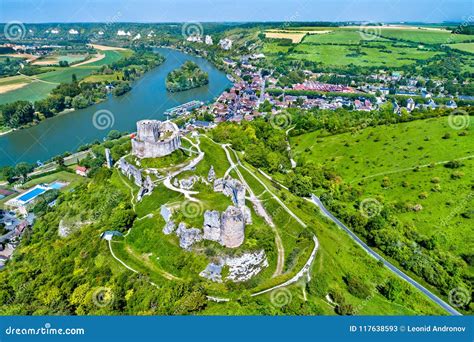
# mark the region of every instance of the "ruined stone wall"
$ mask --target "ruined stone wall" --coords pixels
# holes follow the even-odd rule
[[[169,140],[162,141],[156,142],[142,141],[134,139],[132,141],[132,154],[140,158],[156,158],[165,156],[170,154],[181,147],[181,142],[180,137],[177,135]]]
[[[179,129],[176,124],[168,121],[163,122],[156,120],[144,120],[137,122],[137,136],[132,141],[132,154],[140,158],[156,158],[165,156],[170,154],[177,149],[181,147],[181,142],[179,134]]]

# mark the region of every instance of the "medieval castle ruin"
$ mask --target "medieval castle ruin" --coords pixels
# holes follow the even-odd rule
[[[117,164],[118,169],[129,179],[133,179],[135,184],[140,187],[139,192],[137,196],[137,201],[141,201],[144,196],[151,194],[155,186],[149,175],[145,178],[143,178],[141,171],[136,167],[125,160],[125,158],[121,158]]]
[[[157,120],[144,120],[137,122],[137,135],[132,140],[132,154],[140,158],[153,158],[162,157],[170,154],[181,147],[181,142],[179,133],[179,129],[176,124],[170,121],[166,121],[162,122]]]

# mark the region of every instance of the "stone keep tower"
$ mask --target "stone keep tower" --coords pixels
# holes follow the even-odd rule
[[[165,156],[170,154],[181,146],[181,142],[179,134],[179,129],[175,123],[168,121],[163,122],[156,120],[144,120],[137,122],[137,133],[136,137],[132,139],[132,154],[140,158],[156,158]]]
[[[241,209],[233,206],[229,206],[226,211],[222,214],[221,221],[221,244],[229,248],[235,248],[240,246],[244,242],[245,230],[245,221],[243,213]]]

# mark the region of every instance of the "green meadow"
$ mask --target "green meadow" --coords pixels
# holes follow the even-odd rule
[[[448,46],[454,49],[466,52],[473,53],[474,55],[474,43],[459,43],[455,44],[451,44]]]
[[[331,32],[320,34],[307,34],[299,44],[290,44],[284,40],[272,39],[267,39],[262,50],[270,59],[283,58],[289,60],[296,60],[320,63],[324,66],[333,67],[346,67],[350,65],[362,67],[372,67],[401,68],[405,66],[414,64],[418,61],[426,61],[438,55],[446,54],[440,47],[444,44],[450,44],[451,48],[463,51],[472,52],[472,43],[467,43],[474,40],[474,35],[451,34],[448,30],[408,29],[382,28],[372,28],[362,29],[355,27],[341,27],[339,28],[324,28]]]
[[[470,126],[463,130],[455,130],[449,126],[449,117],[443,117],[385,126],[371,127],[355,132],[323,137],[324,132],[314,132],[295,137],[291,139],[295,157],[321,164],[331,165],[345,181],[352,182],[371,176],[406,170],[412,168],[472,156],[473,144],[472,132],[474,123],[470,119]],[[459,135],[464,131],[469,131],[468,135]]]
[[[298,163],[311,162],[333,170],[335,174],[341,177],[343,182],[354,189],[352,195],[340,201],[348,215],[354,215],[363,199],[373,199],[379,203],[381,210],[386,209],[397,219],[398,223],[393,222],[391,237],[400,243],[405,238],[420,249],[420,256],[435,258],[447,258],[457,265],[459,271],[453,272],[448,265],[446,269],[455,280],[457,274],[465,274],[464,278],[472,276],[473,268],[469,260],[474,246],[472,209],[474,202],[472,194],[474,158],[472,153],[474,144],[472,117],[463,117],[463,124],[454,129],[448,116],[397,124],[372,127],[349,133],[328,136],[323,132],[313,132],[292,138],[291,143],[294,156]],[[433,291],[442,295],[437,288],[430,285],[410,271],[410,275],[421,281]],[[403,268],[395,259],[391,261]],[[427,245],[423,240],[430,241]]]
[[[474,35],[470,35],[454,34],[446,30],[436,30],[415,29],[411,30],[407,29],[386,29],[384,28],[377,31],[379,35],[386,38],[404,40],[418,43],[433,44],[437,44],[458,43],[466,41],[470,41],[474,40]]]
[[[51,90],[61,83],[71,82],[73,73],[78,78],[76,79],[81,80],[90,75],[104,65],[117,61],[125,55],[128,55],[128,51],[101,51],[107,56],[98,61],[76,67],[55,68],[47,67],[50,71],[40,74],[32,76],[27,76],[19,75],[0,79],[0,85],[28,83],[26,85],[18,89],[7,92],[0,95],[0,104],[8,103],[20,100],[36,101],[47,97]]]

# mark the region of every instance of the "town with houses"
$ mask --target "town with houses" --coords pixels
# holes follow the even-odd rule
[[[192,101],[167,110],[165,114],[168,119],[186,116],[192,113],[211,113],[214,117],[213,122],[196,120],[188,121],[182,129],[184,133],[197,129],[209,129],[221,122],[233,122],[250,121],[258,117],[269,113],[261,110],[264,104],[268,104],[273,116],[288,108],[295,107],[308,110],[313,109],[335,110],[341,108],[363,111],[372,111],[387,103],[392,104],[394,114],[401,115],[403,111],[410,112],[417,108],[435,109],[441,106],[452,109],[457,108],[456,100],[474,100],[474,96],[450,95],[451,99],[442,105],[435,101],[437,97],[446,98],[446,94],[433,94],[419,84],[426,84],[429,80],[422,77],[405,78],[400,72],[382,72],[369,75],[367,84],[348,85],[325,83],[317,80],[323,76],[345,76],[310,72],[304,69],[305,80],[290,87],[281,87],[272,73],[263,75],[258,63],[266,58],[262,52],[235,58],[227,57],[222,59],[228,78],[233,84],[229,90],[224,92],[212,103],[205,103],[198,101]],[[0,268],[10,258],[25,228],[32,225],[35,216],[29,210],[37,197],[58,185],[58,183],[50,185],[44,184],[27,190],[5,204],[6,210],[0,211],[0,221],[8,232],[0,238]],[[60,47],[55,45],[29,45],[8,43],[1,46],[11,48],[18,53],[28,53],[39,57],[48,54],[52,49]],[[149,178],[142,179],[136,175],[138,171],[121,159],[118,164],[119,169],[130,177],[134,174],[136,184],[142,187],[140,198],[154,189]],[[204,44],[210,46],[215,45],[212,35],[191,35],[184,40],[188,43]],[[221,50],[228,52],[232,50],[233,42],[230,38],[223,38],[216,43]],[[142,38],[140,33],[133,35],[130,31],[118,30],[115,36],[126,37],[138,40]],[[89,169],[78,165],[75,172],[82,177],[87,177]],[[52,28],[45,32],[54,35],[59,34],[59,29]],[[443,81],[434,81],[439,90],[443,90]],[[80,32],[70,28],[68,35],[76,35]],[[152,37],[156,34],[151,30],[147,36]],[[404,104],[399,103],[401,98],[405,98]],[[99,30],[98,35],[102,36],[104,32]],[[3,198],[10,194],[0,194]],[[22,219],[17,219],[18,214]]]
[[[89,28],[74,24],[41,26],[43,38],[2,43],[6,60],[16,55],[22,56],[14,67],[39,77],[44,71],[70,72],[45,99],[31,102],[31,124],[0,127],[0,136],[36,126],[44,120],[81,109],[106,108],[111,97],[118,103],[133,96],[146,72],[165,85],[166,99],[150,96],[148,107],[139,108],[127,125],[130,131],[120,131],[112,125],[102,130],[93,119],[96,141],[88,141],[54,156],[41,156],[13,166],[6,165],[0,188],[0,270],[10,273],[42,222],[56,214],[49,227],[57,241],[71,242],[86,231],[90,239],[103,249],[97,254],[154,289],[184,279],[193,281],[188,304],[201,301],[203,305],[184,314],[196,314],[210,303],[238,303],[242,292],[251,299],[267,293],[273,310],[276,290],[288,291],[302,306],[285,314],[301,314],[309,298],[316,298],[325,310],[307,311],[316,314],[356,315],[355,304],[375,296],[391,307],[386,312],[400,313],[400,307],[415,315],[436,312],[410,302],[406,307],[396,300],[410,298],[415,302],[424,294],[433,299],[431,288],[437,288],[414,269],[409,269],[373,241],[378,240],[397,245],[407,258],[426,257],[419,271],[429,273],[442,263],[434,263],[439,241],[430,235],[419,234],[395,215],[424,215],[433,208],[426,199],[449,193],[449,180],[437,176],[429,178],[429,190],[419,192],[410,203],[397,203],[375,191],[370,194],[379,211],[372,218],[360,200],[346,201],[349,191],[366,191],[365,181],[385,174],[352,166],[351,171],[364,181],[354,182],[330,161],[337,154],[325,155],[314,147],[328,137],[350,134],[355,143],[343,143],[352,159],[395,145],[383,140],[383,147],[359,145],[358,134],[366,133],[361,121],[374,117],[372,129],[391,129],[400,124],[462,114],[474,104],[470,71],[444,76],[423,69],[424,64],[407,62],[411,57],[399,57],[400,65],[351,63],[370,56],[364,49],[393,54],[401,47],[429,55],[435,50],[434,45],[425,49],[401,38],[394,43],[380,35],[375,42],[358,41],[357,49],[345,42],[360,36],[359,28],[331,26],[315,30],[259,27],[221,28],[192,23],[164,28],[115,23]],[[324,263],[323,277],[330,285],[311,282],[321,245],[331,261],[338,257],[342,244],[332,233],[336,226],[347,232],[347,243],[356,243],[382,266],[374,278],[384,278],[391,273],[417,288],[430,287],[415,295],[406,291],[397,299],[390,298],[391,285],[366,279],[352,272],[353,261],[337,260],[348,264],[335,267],[340,274],[333,275]],[[321,45],[340,48],[351,61],[337,66],[319,62]],[[470,111],[461,131],[426,134],[425,143],[436,134],[444,145],[468,137]],[[430,159],[423,167],[438,165],[445,172],[463,167],[471,156],[462,156],[449,162]],[[380,179],[384,195],[400,185],[407,194],[409,182],[392,177]],[[62,110],[40,111],[42,105],[55,105],[55,90],[64,92]],[[387,228],[393,222],[404,229],[398,236],[385,229],[368,234],[373,225]],[[320,43],[316,38],[330,32],[341,42]],[[468,178],[464,172],[456,169],[448,176],[450,182]],[[279,114],[289,118],[291,124],[274,127]],[[195,70],[206,76],[206,83],[194,84],[199,75]],[[441,49],[432,55],[429,63],[436,65]],[[167,87],[172,74],[177,94]],[[109,209],[90,208],[100,200]],[[396,142],[404,133],[400,131],[389,135]],[[302,58],[305,47],[314,60]],[[450,313],[457,311],[442,303],[441,307]],[[118,95],[113,91],[126,86],[127,91]],[[457,215],[470,220],[470,211]],[[302,34],[300,41],[293,41],[295,32]],[[391,206],[386,218],[379,212]],[[212,92],[216,78],[220,83],[217,91]],[[77,76],[90,65],[86,77]],[[460,258],[472,261],[472,255],[463,254]],[[165,78],[155,76],[160,70],[166,72]],[[414,155],[426,147],[416,145]],[[449,295],[444,287],[441,295],[445,300]],[[110,113],[114,122],[121,112]],[[65,48],[64,41],[76,42]],[[196,66],[186,70],[186,62]],[[352,259],[352,249],[344,258]],[[58,64],[47,64],[56,57]],[[17,77],[14,70],[7,77]],[[453,203],[446,198],[446,208]],[[325,293],[317,294],[321,285]],[[390,163],[379,161],[380,167]]]

